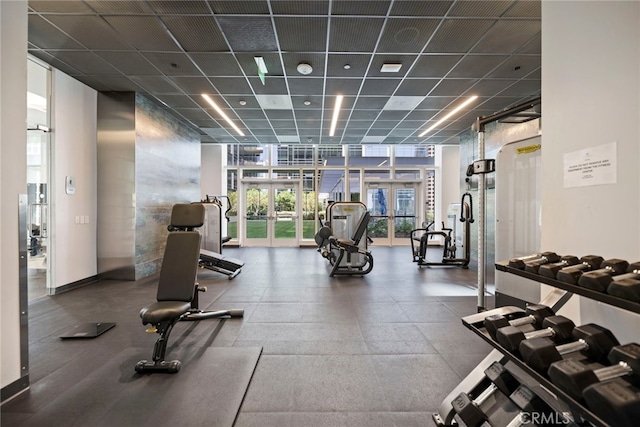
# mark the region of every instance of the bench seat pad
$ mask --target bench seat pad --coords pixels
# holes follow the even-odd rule
[[[141,309],[140,314],[143,324],[157,324],[163,321],[167,321],[179,317],[188,311],[191,306],[191,302],[177,301],[160,301],[148,305]]]

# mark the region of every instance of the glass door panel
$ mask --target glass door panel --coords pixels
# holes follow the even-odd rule
[[[389,233],[389,212],[388,203],[390,190],[389,186],[376,185],[366,187],[366,205],[371,216],[368,228],[368,235],[374,240],[374,244],[382,244],[380,245],[390,244]]]
[[[273,225],[271,246],[292,246],[297,245],[298,224],[297,197],[297,187],[292,184],[272,184],[272,194],[274,195],[273,206],[274,215],[271,217]]]
[[[268,245],[268,226],[269,218],[268,214],[269,202],[269,186],[249,186],[245,192],[245,223],[244,232],[245,241],[248,246],[255,246]]]
[[[405,244],[410,243],[408,239],[410,238],[412,230],[416,228],[416,189],[413,185],[398,187],[400,186],[394,184],[392,185],[394,196],[394,239],[404,239],[406,240]]]
[[[392,183],[366,183],[366,205],[371,215],[371,219],[368,229],[369,236],[373,239],[375,245],[406,245],[410,244],[411,231],[417,227],[419,221],[417,207],[421,205],[418,199],[420,182]]]
[[[316,232],[316,225],[319,222],[316,220],[317,200],[315,188],[315,174],[313,170],[306,170],[303,172],[302,205],[302,239],[313,239]]]
[[[245,209],[244,222],[244,245],[269,247],[276,246],[296,246],[300,243],[298,238],[299,230],[299,208],[298,193],[299,183],[248,183],[243,194],[245,198],[243,205]]]

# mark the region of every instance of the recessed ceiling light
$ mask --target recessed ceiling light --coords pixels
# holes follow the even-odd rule
[[[244,100],[240,100],[239,103],[241,106],[244,106],[248,103]]]
[[[312,73],[313,71],[313,69],[311,65],[307,63],[300,63],[299,65],[298,63],[297,70],[298,72],[303,75],[308,75]]]
[[[392,73],[399,72],[402,67],[402,64],[394,63],[384,63],[381,68],[380,72],[387,72]]]
[[[307,100],[306,100],[302,103],[306,106],[307,106],[311,105],[311,101]]]
[[[344,64],[343,68],[346,70],[349,70],[351,67],[351,65],[349,64]]]

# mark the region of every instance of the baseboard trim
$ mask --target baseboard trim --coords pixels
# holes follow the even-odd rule
[[[74,282],[54,288],[51,294],[56,295],[76,289],[94,283],[98,282],[98,276],[96,275]]]
[[[11,400],[16,397],[20,394],[29,389],[29,375],[27,374],[10,384],[4,387],[0,391],[0,399],[1,405]]]

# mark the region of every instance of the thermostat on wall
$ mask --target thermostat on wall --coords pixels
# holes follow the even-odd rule
[[[75,183],[76,185],[75,178],[72,176],[66,176],[65,179],[65,190],[66,194],[71,195],[75,194]]]

